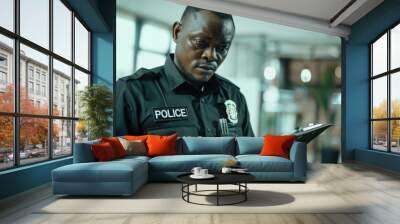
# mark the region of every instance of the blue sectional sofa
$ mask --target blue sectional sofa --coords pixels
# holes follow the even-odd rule
[[[194,167],[199,166],[208,169],[212,172],[217,172],[226,164],[228,160],[235,159],[242,168],[247,168],[249,172],[256,177],[256,181],[265,182],[285,181],[290,182],[304,182],[306,178],[307,160],[306,144],[301,142],[294,142],[290,152],[290,159],[272,156],[258,156],[263,145],[263,137],[183,137],[177,140],[177,155],[152,157],[140,156],[129,156],[121,159],[105,162],[96,162],[89,145],[99,142],[95,141],[75,144],[74,163],[56,169],[52,171],[53,194],[84,195],[131,195],[147,182],[175,181],[178,175],[189,172]]]

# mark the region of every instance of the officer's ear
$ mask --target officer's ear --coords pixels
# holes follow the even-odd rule
[[[173,39],[175,43],[177,42],[178,38],[179,35],[182,30],[182,24],[180,22],[176,22],[173,24],[172,31]]]

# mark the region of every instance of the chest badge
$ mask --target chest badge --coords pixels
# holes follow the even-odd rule
[[[231,123],[236,124],[238,123],[238,116],[237,107],[235,102],[231,100],[226,100],[224,103],[226,109],[227,117],[227,118]]]

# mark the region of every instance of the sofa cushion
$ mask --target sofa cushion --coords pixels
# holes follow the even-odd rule
[[[175,155],[176,153],[176,144],[177,136],[178,135],[175,134],[167,136],[152,135],[148,135],[148,136],[146,141],[148,149],[148,156],[154,157],[154,156]]]
[[[149,170],[153,172],[156,171],[160,171],[167,172],[171,171],[178,172],[191,172],[192,167],[202,167],[214,172],[218,171],[226,164],[229,159],[236,159],[230,155],[222,155],[210,154],[208,155],[186,155],[164,156],[154,157],[149,160]]]
[[[264,136],[264,144],[262,149],[260,155],[265,156],[278,156],[283,157],[287,159],[290,159],[290,150],[292,145],[295,140],[296,137],[293,135],[279,136],[268,135]]]
[[[138,140],[145,141],[147,140],[148,135],[133,136],[134,135],[126,135],[124,136],[123,137],[123,138],[130,141],[134,140]]]
[[[286,159],[282,157],[272,156],[249,155],[239,155],[235,157],[238,161],[241,168],[247,168],[249,172],[292,172],[293,170],[293,164],[291,160]]]
[[[208,154],[218,154],[235,155],[235,143],[233,137],[183,137],[181,141],[181,145],[179,154],[191,155]]]
[[[107,142],[103,142],[98,144],[93,144],[91,145],[91,149],[96,159],[96,161],[100,161],[101,162],[113,160],[119,158],[116,154],[116,153],[111,144]]]
[[[126,155],[139,155],[143,156],[147,155],[147,150],[146,146],[145,141],[139,140],[127,140],[123,138],[119,137],[118,138],[124,149],[126,151]]]
[[[151,158],[146,156],[130,155],[130,156],[126,156],[126,157],[115,160],[112,162],[125,162],[129,163],[136,160],[144,162],[149,162],[147,161]],[[135,163],[134,161],[133,163]]]
[[[104,142],[108,142],[112,147],[114,151],[117,158],[121,158],[126,156],[127,155],[125,150],[123,146],[119,140],[118,137],[104,137],[101,139],[102,143]]]
[[[121,160],[117,160],[105,162],[101,162],[81,163],[72,164],[57,168],[52,172],[53,176],[53,181],[64,182],[127,182],[132,181],[133,173],[142,172],[144,173],[140,175],[147,175],[147,171],[145,174],[143,171],[148,169],[143,168],[147,166],[146,162],[139,159],[123,159]]]
[[[236,148],[236,155],[251,154],[258,154],[260,153],[264,143],[263,140],[265,139],[262,137],[236,137],[236,143],[237,141]]]

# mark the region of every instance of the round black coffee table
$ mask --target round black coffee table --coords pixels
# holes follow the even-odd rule
[[[187,202],[190,203],[202,205],[217,205],[217,206],[238,204],[247,200],[247,193],[249,190],[246,184],[255,180],[255,178],[253,175],[246,173],[230,173],[226,174],[218,173],[213,174],[215,177],[211,179],[194,179],[190,177],[191,173],[186,174],[178,175],[177,180],[182,183],[181,192],[182,190],[182,199]],[[216,197],[216,204],[207,204],[197,203],[190,200],[190,196]],[[231,197],[233,196],[241,196],[239,200],[229,203],[221,203],[220,201],[221,197]],[[216,185],[216,190],[198,190],[196,185]],[[234,185],[238,186],[237,190],[228,190],[220,189],[220,185]],[[190,186],[194,186],[192,185],[196,186],[194,191],[190,191]],[[215,192],[215,194],[206,194],[204,193]]]

